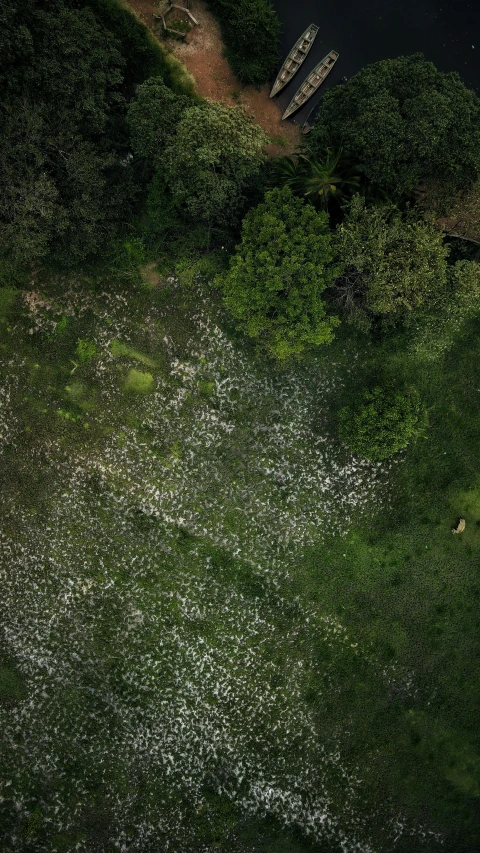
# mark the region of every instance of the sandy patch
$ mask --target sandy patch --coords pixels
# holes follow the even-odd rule
[[[267,148],[269,154],[274,155],[290,153],[299,147],[301,136],[299,127],[290,122],[282,122],[280,110],[275,101],[269,98],[270,85],[266,84],[259,89],[252,86],[243,86],[234,75],[224,55],[224,49],[219,26],[214,18],[207,9],[207,4],[201,0],[195,0],[191,6],[191,11],[199,22],[199,27],[193,27],[185,42],[167,39],[166,43],[161,37],[161,25],[153,18],[154,3],[150,0],[130,0],[129,5],[138,16],[186,67],[195,80],[197,93],[203,97],[231,105],[243,105],[256,123],[262,127],[273,142]]]

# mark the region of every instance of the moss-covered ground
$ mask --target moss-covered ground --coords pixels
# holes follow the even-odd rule
[[[198,283],[181,287],[173,277],[151,286],[130,271],[71,279],[49,276],[26,291],[0,290],[0,433],[2,469],[0,699],[0,795],[2,851],[90,851],[284,853],[359,851],[366,853],[473,853],[480,847],[480,660],[478,636],[480,581],[480,327],[472,323],[441,362],[417,363],[399,341],[373,345],[341,332],[334,344],[303,365],[277,369],[254,353],[226,326],[214,294]],[[380,365],[384,377],[399,375],[419,388],[428,410],[428,429],[414,446],[382,466],[351,457],[336,439],[336,412]],[[455,537],[450,530],[460,516],[466,519],[465,533]]]

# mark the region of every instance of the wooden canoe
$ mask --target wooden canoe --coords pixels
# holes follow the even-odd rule
[[[312,46],[319,29],[315,24],[311,24],[298,40],[288,55],[277,76],[271,91],[270,97],[277,95],[291,80],[301,66],[309,52]]]
[[[286,119],[296,111],[301,108],[318,89],[334,66],[340,55],[335,51],[331,51],[310,73],[300,87],[292,99],[284,113],[281,119]]]

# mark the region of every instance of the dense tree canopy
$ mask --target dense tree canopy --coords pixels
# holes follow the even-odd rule
[[[401,317],[426,302],[434,302],[443,294],[447,273],[446,261],[448,250],[441,235],[432,224],[408,214],[403,216],[399,211],[389,205],[366,208],[363,199],[358,195],[353,198],[349,213],[336,230],[336,249],[343,268],[337,287],[347,310],[377,316]]]
[[[215,102],[205,102],[184,110],[176,128],[176,132],[165,150],[163,165],[168,186],[176,203],[184,209],[193,220],[202,222],[208,227],[234,224],[245,208],[245,194],[257,180],[264,161],[264,147],[267,139],[262,130],[252,122],[241,108],[224,106]]]
[[[132,16],[107,0],[93,0],[83,3],[66,0],[39,1],[29,0],[5,0],[0,11],[0,232],[3,252],[18,260],[29,261],[53,252],[64,260],[78,260],[99,249],[114,232],[119,220],[126,217],[139,189],[139,183],[127,156],[130,148],[125,115],[128,96],[133,93],[133,84],[142,82],[145,74],[155,69],[160,74],[161,60]],[[125,17],[131,19],[130,40],[125,46],[115,33],[123,25]],[[133,41],[137,47],[143,36],[143,48],[133,65],[137,79],[130,64],[129,45]]]
[[[302,355],[306,349],[331,341],[338,319],[327,315],[321,295],[334,279],[336,271],[332,263],[333,254],[327,215],[316,211],[292,194],[289,188],[267,191],[265,202],[250,211],[243,222],[242,241],[231,261],[229,272],[216,280],[223,289],[225,303],[245,333],[259,342],[269,354],[279,359]]]
[[[235,74],[242,83],[258,85],[267,82],[273,75],[279,60],[280,22],[272,5],[269,0],[209,0],[209,4],[220,22],[228,60]]]
[[[326,93],[315,127],[309,138],[310,149],[317,154],[328,145],[335,147],[342,146],[345,155],[358,166],[368,179],[392,195],[410,194],[421,179],[433,175],[441,178],[442,182],[452,190],[473,180],[480,169],[480,99],[464,86],[457,74],[440,72],[420,54],[382,61],[365,67],[343,86],[335,87]]]

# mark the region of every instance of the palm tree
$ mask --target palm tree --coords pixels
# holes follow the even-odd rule
[[[339,201],[348,186],[358,186],[358,177],[348,178],[349,171],[345,175],[345,166],[342,162],[342,154],[341,150],[336,153],[327,147],[323,160],[313,157],[309,157],[302,153],[298,154],[296,160],[289,156],[277,158],[272,167],[272,178],[276,185],[287,186],[296,194],[304,197],[309,201],[325,210],[329,208],[330,203],[334,200]]]

